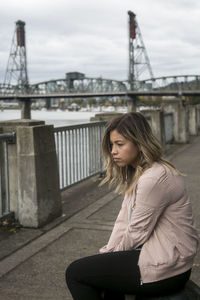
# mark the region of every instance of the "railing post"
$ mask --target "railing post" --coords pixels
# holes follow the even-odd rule
[[[15,212],[16,217],[22,226],[36,228],[42,226],[57,217],[61,215],[62,209],[59,185],[58,170],[53,129],[53,125],[45,125],[43,121],[19,120],[13,120],[2,122],[0,124],[4,132],[16,132],[17,141],[16,145],[10,145],[8,153],[10,162],[9,166],[10,182],[10,200],[11,210]]]

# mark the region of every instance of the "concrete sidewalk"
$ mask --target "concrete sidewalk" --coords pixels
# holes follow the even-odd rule
[[[63,193],[63,216],[41,229],[21,229],[17,232],[1,240],[0,245],[0,299],[5,300],[30,300],[45,299],[68,300],[72,299],[66,287],[64,277],[66,266],[72,261],[81,257],[98,253],[98,249],[107,242],[115,219],[121,205],[122,197],[107,189],[107,185],[98,189],[98,178],[93,178],[70,189]],[[184,173],[189,175],[185,178],[191,198],[197,227],[200,234],[200,176],[199,172],[200,162],[200,136],[194,138],[192,143],[182,147],[171,156],[171,161]],[[200,285],[200,251],[196,258],[192,274],[192,279],[196,284]]]

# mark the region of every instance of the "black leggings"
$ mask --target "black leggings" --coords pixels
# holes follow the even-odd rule
[[[129,251],[122,251],[109,253],[99,254],[79,259],[70,264],[66,271],[66,282],[74,300],[101,300],[104,294],[104,299],[124,300],[124,294],[133,294],[151,296],[160,296],[175,292],[179,290],[183,289],[190,276],[191,270],[179,275],[163,280],[151,283],[145,283],[141,284],[139,267],[138,266],[139,250],[133,250]]]

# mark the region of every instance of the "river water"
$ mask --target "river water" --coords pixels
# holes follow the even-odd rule
[[[99,112],[95,111],[91,112],[85,111],[72,112],[66,111],[56,110],[58,111],[37,110],[32,110],[31,113],[31,118],[34,120],[41,120],[45,121],[46,124],[51,124],[55,127],[79,124],[90,122],[90,118],[94,116]],[[0,111],[0,121],[11,120],[20,119],[21,117],[21,111],[19,110],[10,110],[12,109],[6,110]]]

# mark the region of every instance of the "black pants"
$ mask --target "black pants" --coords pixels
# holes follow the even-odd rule
[[[123,300],[125,294],[132,294],[152,296],[160,295],[160,296],[175,292],[179,290],[183,289],[190,276],[191,270],[179,275],[163,280],[151,283],[141,284],[139,267],[138,266],[139,250],[132,250],[130,251],[124,251],[101,254],[87,257],[77,260],[70,264],[66,271],[66,282],[74,300],[98,300],[102,299],[102,295],[104,295],[104,299],[113,300]]]

